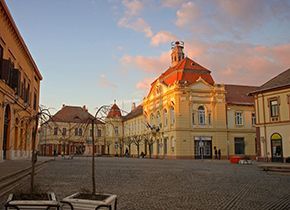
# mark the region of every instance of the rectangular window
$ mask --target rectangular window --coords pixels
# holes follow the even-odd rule
[[[35,111],[37,108],[37,96],[35,92],[34,94],[34,98],[33,107]]]
[[[82,128],[79,128],[79,136],[82,136]]]
[[[63,136],[66,136],[66,128],[63,128],[62,133]]]
[[[252,125],[254,126],[256,123],[256,117],[255,113],[252,113]]]
[[[91,138],[93,136],[93,132],[91,128],[90,130],[90,134]]]
[[[244,138],[242,137],[235,137],[234,142],[235,140],[235,154],[245,154],[245,147]]]
[[[2,79],[2,66],[3,52],[3,48],[0,44],[0,79]]]
[[[235,124],[238,125],[243,125],[243,119],[242,112],[236,112],[235,115]]]
[[[192,115],[192,125],[195,125],[195,116],[193,112]]]
[[[101,137],[101,129],[98,129],[97,132],[97,136],[100,137]]]
[[[54,129],[54,135],[58,135],[58,128],[56,126]]]
[[[270,103],[270,116],[273,117],[278,117],[279,115],[279,105],[277,99],[273,100],[271,100]]]

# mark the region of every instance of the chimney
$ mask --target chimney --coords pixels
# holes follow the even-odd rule
[[[131,111],[133,111],[136,107],[136,103],[134,101],[132,104]]]
[[[182,41],[174,41],[176,42],[172,42],[171,45],[172,52],[171,55],[171,65],[172,67],[176,65],[182,60],[184,59],[184,54],[183,50],[184,46],[184,42]]]
[[[88,111],[85,104],[84,106],[83,104],[83,110],[87,112]]]

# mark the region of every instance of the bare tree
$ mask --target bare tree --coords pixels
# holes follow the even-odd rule
[[[125,141],[124,142],[127,147],[128,145],[129,152],[129,156],[131,156],[131,146],[134,142],[134,140],[135,136],[131,136],[133,137],[129,137],[125,138]]]
[[[137,135],[133,137],[133,143],[137,148],[137,156],[139,159],[140,155],[140,147],[142,143],[143,139],[143,136],[141,135]]]

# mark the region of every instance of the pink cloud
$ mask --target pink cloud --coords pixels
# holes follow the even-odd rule
[[[136,84],[136,88],[139,89],[147,91],[150,89],[151,85],[151,83],[156,79],[154,78],[144,78],[144,79]]]
[[[175,24],[179,27],[183,27],[189,25],[187,24],[192,24],[193,20],[197,18],[199,15],[199,10],[197,6],[193,3],[191,2],[187,2],[182,4],[180,9],[178,11],[177,9],[176,16],[177,18]]]
[[[150,73],[160,73],[165,70],[165,68],[169,66],[170,64],[170,51],[166,52],[161,53],[161,55],[157,57],[150,57],[137,55],[137,56],[124,55],[120,60],[121,64],[125,66],[130,66],[134,68],[137,68],[145,72]]]
[[[117,84],[116,86],[113,82],[109,81],[105,74],[101,74],[99,78],[98,85],[103,88],[113,88],[113,89],[117,88]]]
[[[290,45],[289,43],[277,45],[272,47],[267,46],[255,45],[246,43],[226,42],[221,42],[213,44],[209,44],[204,42],[197,42],[193,40],[185,41],[185,51],[188,57],[189,57],[203,66],[211,70],[213,78],[217,83],[255,85],[261,85],[276,75],[290,67]],[[170,51],[163,53],[156,57],[136,56],[125,55],[121,60],[123,65],[139,69],[144,72],[151,73],[152,77],[157,78],[170,64]],[[148,86],[148,83],[138,83],[139,88]]]
[[[154,46],[159,46],[160,44],[172,42],[172,41],[177,40],[177,37],[171,33],[166,31],[159,31],[158,33],[154,35],[151,39],[151,45]]]
[[[134,16],[138,15],[141,10],[142,10],[144,6],[142,2],[137,0],[123,0],[122,2],[126,9],[125,14],[129,16]]]
[[[136,19],[134,18],[122,17],[118,22],[118,26],[121,27],[128,28],[138,32],[142,32],[144,33],[146,37],[152,37],[153,35],[153,33],[150,26],[149,25],[144,19],[140,18],[140,17]]]

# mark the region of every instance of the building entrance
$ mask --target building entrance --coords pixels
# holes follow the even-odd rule
[[[199,137],[194,137],[195,156],[195,159],[212,159],[212,139],[211,137],[201,136],[197,136]]]
[[[283,162],[283,154],[282,139],[281,135],[277,133],[276,133],[271,136],[271,146],[272,158],[272,162]]]

